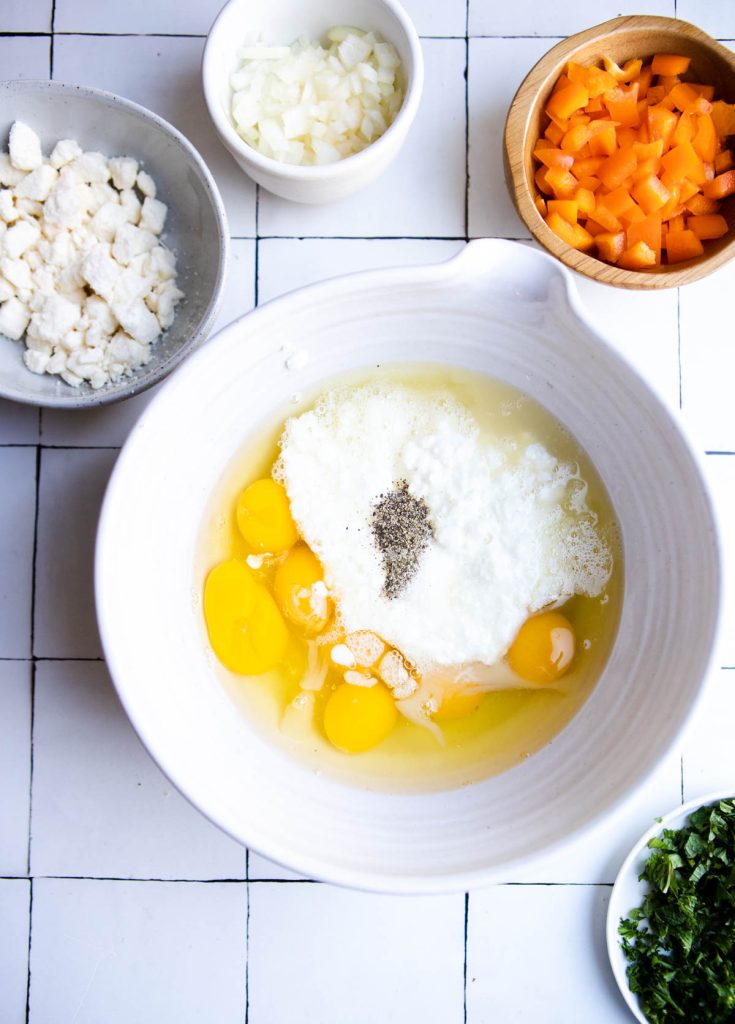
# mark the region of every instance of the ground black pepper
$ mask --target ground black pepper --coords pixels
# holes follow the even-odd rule
[[[373,508],[371,519],[371,528],[376,546],[380,554],[384,573],[383,594],[391,600],[400,595],[418,570],[420,557],[434,534],[428,507],[424,500],[414,497],[409,491],[407,482],[401,479],[393,489],[381,495]]]

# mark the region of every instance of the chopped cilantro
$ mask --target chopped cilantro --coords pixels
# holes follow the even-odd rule
[[[676,830],[666,829],[647,844],[652,850],[639,877],[650,886],[641,904],[619,923],[623,951],[628,961],[627,974],[630,990],[639,996],[641,1008],[651,1024],[733,1024],[735,1020],[735,798],[700,808],[689,816],[686,826]]]

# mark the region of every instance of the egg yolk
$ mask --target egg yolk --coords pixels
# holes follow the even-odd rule
[[[275,573],[273,585],[274,594],[283,614],[293,623],[304,630],[307,634],[315,635],[324,629],[332,611],[332,604],[327,595],[323,579],[323,570],[313,551],[305,543],[298,543],[288,554]]]
[[[209,572],[204,585],[203,608],[210,642],[217,657],[225,667],[238,674],[257,675],[275,668],[284,657],[288,643],[288,631],[277,605],[265,587],[258,583],[249,568],[242,562],[232,559],[218,564]]]
[[[537,683],[548,683],[554,681],[566,672],[573,660],[575,651],[575,638],[573,629],[567,618],[555,611],[548,611],[531,617],[521,627],[508,652],[508,661],[512,670],[524,679]]]
[[[469,690],[465,687],[457,686],[446,690],[438,709],[432,716],[435,721],[444,722],[453,721],[471,714],[478,709],[486,694],[478,690]]]
[[[380,682],[368,687],[342,683],[330,695],[325,707],[323,723],[326,736],[334,746],[346,753],[359,753],[374,747],[386,738],[395,726],[398,714],[393,697],[387,687]]]
[[[237,500],[236,509],[236,516],[238,528],[243,538],[257,552],[281,553],[294,545],[298,539],[297,527],[291,514],[289,500],[284,487],[270,478],[263,478],[252,483],[241,492]]]

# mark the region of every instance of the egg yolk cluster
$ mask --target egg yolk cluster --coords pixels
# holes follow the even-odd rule
[[[265,563],[268,571],[256,571],[244,560],[232,557],[216,565],[207,575],[204,586],[203,607],[210,644],[219,661],[233,673],[246,676],[262,675],[285,664],[291,642],[312,642],[332,624],[334,609],[317,556],[300,537],[284,487],[271,478],[262,478],[248,485],[237,498],[235,513],[239,533],[255,557],[254,564]],[[364,631],[343,636],[335,643],[330,635],[331,670],[330,689],[323,704],[322,727],[327,739],[340,751],[357,754],[377,746],[391,733],[399,718],[397,703],[418,687],[417,673],[401,653],[372,632]],[[531,616],[521,627],[508,652],[507,662],[514,675],[535,685],[553,684],[571,665],[575,652],[575,634],[569,621],[559,611],[547,611]],[[479,687],[447,686],[430,716],[438,723],[451,722],[477,711],[485,695]]]

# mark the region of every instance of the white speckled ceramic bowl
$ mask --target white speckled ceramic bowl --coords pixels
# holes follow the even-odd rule
[[[229,0],[211,27],[203,55],[202,70],[204,94],[209,112],[221,140],[244,172],[266,189],[287,199],[305,203],[333,202],[353,193],[373,181],[393,160],[402,146],[417,111],[423,86],[423,58],[420,41],[412,22],[396,0],[269,0],[255,3],[251,0]],[[326,31],[338,24],[375,31],[395,46],[401,59],[405,90],[403,105],[386,132],[362,151],[335,163],[317,166],[301,166],[282,163],[260,154],[238,134],[230,116],[231,95],[230,76],[238,67],[237,51],[247,41],[251,42],[260,37],[266,42],[289,45],[302,35],[312,40],[322,39]]]
[[[377,271],[332,280],[277,299],[225,328],[170,379],[134,428],[113,472],[101,515],[96,562],[97,614],[107,661],[122,701],[146,746],[170,778],[210,818],[243,843],[309,876],[369,889],[397,892],[457,891],[501,878],[583,830],[624,801],[675,744],[700,694],[713,645],[718,617],[720,573],[714,516],[695,455],[671,416],[636,373],[587,325],[568,272],[550,257],[515,242],[479,240],[442,265]],[[269,412],[338,373],[376,364],[413,360],[464,367],[494,375],[524,390],[565,423],[590,455],[613,500],[624,546],[624,594],[618,635],[606,666],[588,702],[555,741],[507,773],[463,788],[420,795],[367,792],[313,773],[272,745],[233,705],[208,656],[196,596],[203,582],[194,575],[195,552],[204,510],[226,465]],[[297,372],[284,366],[283,344],[306,350],[310,360]]]
[[[7,151],[8,132],[14,119],[25,121],[38,132],[46,156],[59,138],[76,138],[84,149],[99,151],[108,156],[129,155],[139,160],[156,181],[158,197],[170,207],[162,239],[177,255],[178,283],[186,295],[178,306],[174,322],[155,345],[151,361],[133,375],[95,391],[86,383],[73,388],[56,376],[32,374],[22,360],[24,345],[0,336],[0,396],[24,403],[65,408],[83,408],[117,401],[146,389],[167,375],[196,343],[206,338],[219,309],[228,261],[229,235],[225,212],[216,184],[201,156],[184,136],[156,114],[128,100],[100,90],[49,81],[20,81],[0,82],[0,147]]]

